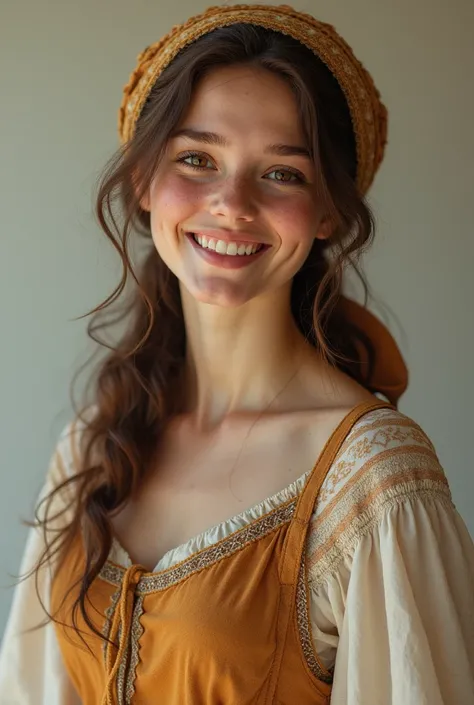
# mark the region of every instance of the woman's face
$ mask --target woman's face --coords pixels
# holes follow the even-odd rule
[[[307,153],[295,100],[289,86],[279,77],[265,70],[252,67],[235,66],[216,69],[198,84],[187,112],[168,142],[165,154],[142,206],[150,211],[152,236],[159,255],[194,298],[202,302],[222,306],[238,306],[290,284],[293,277],[305,261],[315,237],[327,237],[321,211],[315,197],[315,168]]]

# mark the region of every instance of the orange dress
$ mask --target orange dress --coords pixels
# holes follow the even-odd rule
[[[71,603],[76,593],[63,598],[72,580],[83,573],[83,553],[80,540],[56,573],[52,589],[52,606],[64,624],[55,626],[64,662],[83,705],[147,704],[180,705],[262,705],[272,703],[283,705],[322,705],[329,702],[332,677],[314,653],[309,614],[305,554],[307,530],[320,488],[343,442],[358,419],[373,409],[391,406],[382,401],[359,404],[343,421],[331,436],[299,495],[238,531],[167,570],[152,574],[137,564],[125,569],[108,561],[90,588],[88,613],[101,632],[110,638],[115,645],[103,642],[78,618],[88,650],[71,628]]]

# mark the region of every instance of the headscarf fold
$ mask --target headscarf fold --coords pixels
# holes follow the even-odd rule
[[[374,366],[370,373],[369,381],[371,388],[383,395],[390,402],[396,407],[400,398],[407,388],[408,384],[408,370],[399,348],[392,335],[383,323],[372,313],[366,308],[346,297],[342,296],[338,304],[344,316],[368,337],[374,349]],[[365,348],[361,345],[357,346],[361,362],[361,371],[364,377],[369,377],[369,360]]]

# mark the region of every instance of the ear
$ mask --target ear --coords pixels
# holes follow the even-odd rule
[[[144,194],[140,196],[140,192],[143,188],[140,182],[139,174],[135,171],[132,176],[132,182],[136,197],[139,197],[139,203],[142,210],[149,212],[150,210],[150,203],[149,188],[147,188]]]
[[[315,239],[326,240],[330,238],[332,234],[334,229],[334,225],[332,221],[329,217],[324,217],[319,224],[317,232],[315,235]]]
[[[147,188],[147,190],[140,200],[140,205],[141,209],[147,212],[150,212],[151,208],[150,207],[150,200],[149,191]]]

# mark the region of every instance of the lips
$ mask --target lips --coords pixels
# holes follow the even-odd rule
[[[260,243],[246,243],[240,240],[233,240],[229,241],[218,239],[208,237],[199,233],[188,233],[198,244],[201,248],[214,251],[220,255],[237,256],[249,256],[259,251],[264,246]]]
[[[240,269],[249,265],[256,261],[270,246],[255,242],[246,244],[241,241],[235,240],[216,240],[202,236],[198,233],[186,232],[186,238],[200,257],[210,264],[225,269]],[[199,244],[198,238],[202,241]],[[206,243],[205,247],[201,243]],[[211,247],[207,246],[211,243]]]

